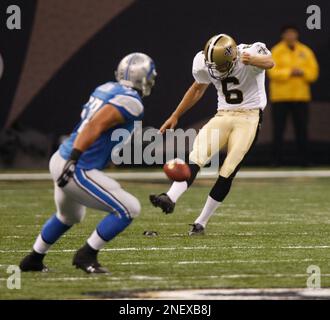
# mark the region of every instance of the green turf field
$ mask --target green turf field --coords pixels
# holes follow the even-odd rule
[[[148,203],[148,193],[165,191],[166,185],[159,184],[127,183],[121,184],[141,200],[143,209],[141,216],[122,234],[108,245],[100,255],[100,262],[112,270],[112,276],[89,276],[71,266],[71,260],[75,249],[81,246],[104,214],[90,209],[84,222],[74,228],[54,246],[45,261],[51,270],[47,273],[40,274],[34,273],[22,274],[22,289],[9,291],[6,286],[8,265],[17,264],[30,248],[43,223],[54,211],[52,184],[48,182],[0,182],[0,299],[48,298],[52,299],[91,298],[85,292],[112,292],[145,289],[204,288],[273,288],[306,287],[307,274],[306,270],[309,265],[319,265],[322,274],[321,287],[330,287],[330,179],[315,179],[237,180],[234,184],[232,191],[209,225],[205,236],[191,238],[187,236],[189,226],[201,209],[212,183],[204,182],[191,188],[178,203],[174,214],[165,216]],[[159,232],[159,237],[149,238],[142,235],[144,230],[154,230]]]

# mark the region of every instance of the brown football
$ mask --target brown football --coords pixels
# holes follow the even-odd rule
[[[163,169],[168,178],[173,181],[184,181],[190,178],[191,174],[189,166],[181,159],[177,158],[169,161],[163,166]]]

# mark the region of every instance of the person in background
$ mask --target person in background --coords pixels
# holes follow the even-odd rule
[[[268,70],[268,75],[270,79],[270,100],[272,104],[273,134],[274,165],[282,165],[282,154],[283,138],[287,117],[291,114],[294,127],[300,165],[308,165],[307,147],[308,139],[307,135],[309,102],[311,101],[311,94],[310,85],[318,79],[319,70],[317,60],[312,50],[307,46],[299,41],[299,33],[297,27],[290,25],[282,27],[281,34],[282,40],[272,48],[271,52],[275,63],[275,67]]]

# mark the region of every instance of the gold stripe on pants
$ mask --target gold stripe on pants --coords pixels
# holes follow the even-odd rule
[[[256,136],[260,117],[259,113],[259,109],[239,109],[241,110],[230,111],[224,110],[218,111],[216,115],[200,130],[194,142],[192,151],[189,157],[190,161],[195,163],[202,167],[218,152],[227,145],[227,154],[218,174],[226,178],[230,176],[235,170],[249,150]]]

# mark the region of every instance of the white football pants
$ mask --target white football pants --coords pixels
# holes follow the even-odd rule
[[[256,137],[258,131],[258,127],[260,123],[260,113],[259,109],[242,109],[240,110],[224,110],[218,111],[216,115],[200,130],[194,142],[193,149],[189,157],[192,162],[197,164],[202,168],[212,157],[212,156],[227,146],[227,155],[220,169],[219,174],[221,176],[227,178],[234,172],[250,149]]]
[[[129,193],[122,189],[119,183],[108,177],[102,172],[96,169],[90,170],[76,169],[74,177],[70,179],[68,183],[65,187],[61,188],[57,186],[56,181],[62,173],[66,160],[61,157],[58,150],[52,157],[49,164],[50,172],[54,181],[54,195],[58,218],[65,224],[70,225],[80,222],[84,218],[86,207],[122,215],[123,214],[127,215],[133,218],[139,215],[141,208],[139,200]]]

